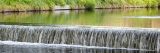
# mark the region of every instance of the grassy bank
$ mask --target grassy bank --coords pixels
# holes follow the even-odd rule
[[[68,5],[73,9],[78,8],[76,9],[81,8],[91,9],[96,8],[118,8],[133,7],[158,7],[158,6],[160,3],[160,1],[158,0],[1,0],[0,3],[0,11],[19,11],[34,10],[53,10],[54,8],[54,6],[63,6]]]

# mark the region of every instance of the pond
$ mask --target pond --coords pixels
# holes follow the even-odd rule
[[[160,48],[160,23],[160,10],[155,8],[151,9],[139,8],[134,9],[130,8],[131,9],[97,9],[92,11],[78,10],[61,10],[46,12],[47,11],[39,12],[14,12],[0,13],[0,53],[159,53]]]

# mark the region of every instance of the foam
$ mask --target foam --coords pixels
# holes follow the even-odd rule
[[[22,28],[35,29],[53,29],[54,28],[67,29],[65,28],[70,29],[80,29],[78,28],[87,29],[97,29],[110,30],[142,30],[145,31],[143,30],[152,31],[160,31],[159,28],[143,28],[129,27],[122,27],[108,26],[98,26],[84,25],[73,25],[75,26],[69,25],[62,25],[48,26],[30,26],[16,25],[0,25],[0,28]]]
[[[152,18],[150,19],[160,18],[160,16],[128,16],[124,18]]]
[[[14,47],[27,48],[50,48],[54,49],[67,48],[81,48],[94,49],[116,49],[129,50],[136,50],[149,51],[153,51],[151,50],[140,49],[128,48],[115,48],[105,47],[91,46],[86,46],[78,45],[74,45],[60,44],[49,44],[39,43],[35,43],[23,42],[9,41],[0,41],[0,45],[5,45]]]

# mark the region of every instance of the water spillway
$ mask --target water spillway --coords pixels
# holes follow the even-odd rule
[[[97,27],[79,26],[30,26],[12,25],[0,25],[0,40],[3,41],[12,41],[23,42],[36,43],[53,44],[61,44],[74,45],[89,46],[104,47],[115,48],[119,49],[120,48],[133,49],[146,50],[155,51],[159,51],[160,49],[160,30],[158,29],[150,29],[132,28],[128,28],[104,27]],[[0,44],[2,44],[1,42]]]

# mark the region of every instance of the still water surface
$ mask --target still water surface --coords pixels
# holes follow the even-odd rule
[[[109,9],[105,10],[99,10],[89,11],[79,10],[70,11],[66,10],[50,12],[38,12],[32,13],[34,12],[18,13],[1,13],[0,16],[0,23],[3,24],[20,24],[25,25],[23,24],[31,25],[35,25],[33,24],[39,25],[37,24],[42,25],[42,24],[45,25],[86,25],[103,26],[109,26],[126,27],[137,27],[154,28],[160,28],[160,10],[156,9],[112,9],[113,10]]]

